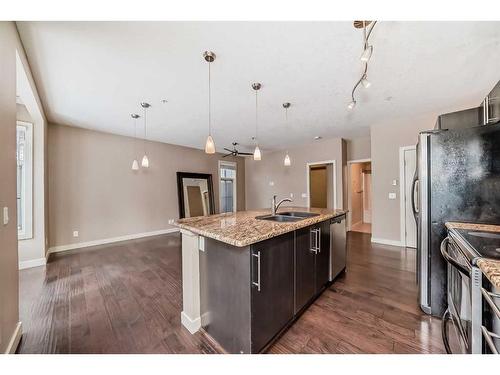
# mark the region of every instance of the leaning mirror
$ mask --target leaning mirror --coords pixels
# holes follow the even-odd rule
[[[184,218],[209,215],[215,213],[213,188],[212,181],[212,175],[208,174],[184,172],[177,172],[178,197],[179,203],[179,217]]]

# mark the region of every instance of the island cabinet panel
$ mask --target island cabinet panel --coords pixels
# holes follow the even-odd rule
[[[329,280],[330,264],[330,221],[325,221],[320,223],[315,227],[319,230],[317,231],[318,241],[318,246],[316,256],[316,269],[315,276],[316,274],[315,287],[316,293],[320,293]]]
[[[255,244],[251,246],[251,307],[251,342],[252,354],[261,351],[280,330],[293,318],[294,312],[294,236],[292,232]]]
[[[315,234],[316,233],[312,231],[313,227],[307,227],[295,231],[295,313],[297,313],[315,296],[315,253],[312,247]]]
[[[250,247],[236,247],[216,240],[205,238],[204,251],[199,250],[200,268],[200,302],[201,324],[204,330],[226,350],[230,353],[250,353],[250,301],[251,297],[250,278]]]

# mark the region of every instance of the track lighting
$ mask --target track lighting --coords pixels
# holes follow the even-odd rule
[[[356,90],[360,84],[366,89],[371,86],[371,82],[367,80],[368,63],[372,55],[373,50],[373,46],[369,44],[369,39],[373,29],[378,21],[354,21],[354,27],[358,29],[363,29],[363,51],[360,57],[361,62],[365,65],[361,76],[356,83],[353,88],[351,92],[351,102],[347,106],[347,110],[353,110],[356,105],[356,100],[355,96]],[[372,25],[368,28],[367,27],[368,25]]]
[[[216,56],[213,52],[209,51],[205,51],[203,54],[205,61],[208,62],[208,135],[206,140],[205,149],[205,153],[210,154],[215,154],[215,144],[213,139],[211,135],[211,68],[211,63],[215,60]]]
[[[366,63],[367,62],[370,60],[372,53],[373,50],[373,46],[369,45],[364,50],[360,58],[361,61]]]
[[[362,78],[361,83],[363,86],[363,87],[367,89],[368,88],[371,86],[371,81],[370,83],[367,79],[365,74],[364,78]]]

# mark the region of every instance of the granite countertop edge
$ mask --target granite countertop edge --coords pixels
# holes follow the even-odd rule
[[[318,213],[318,216],[310,217],[294,222],[279,223],[256,219],[255,216],[269,214],[268,210],[240,211],[236,213],[226,214],[219,214],[202,217],[196,220],[181,219],[173,224],[177,227],[202,236],[213,239],[238,247],[244,247],[300,229],[346,214],[346,210],[333,210],[315,209],[299,207],[284,207],[283,210],[309,212]],[[243,223],[228,225],[224,229],[222,222],[234,220],[242,216]],[[259,229],[258,233],[245,235],[247,226]],[[218,224],[217,228],[213,229],[208,228],[204,228],[205,223]],[[236,237],[243,237],[241,240]]]

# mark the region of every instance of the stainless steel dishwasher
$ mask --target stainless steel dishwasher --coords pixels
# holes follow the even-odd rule
[[[329,280],[332,281],[341,273],[345,270],[346,266],[347,251],[346,238],[346,216],[345,214],[331,220],[330,229],[331,236],[330,237],[330,271]]]

